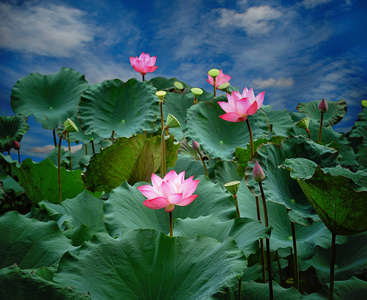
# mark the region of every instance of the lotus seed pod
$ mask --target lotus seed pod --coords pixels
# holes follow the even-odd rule
[[[176,88],[180,90],[182,90],[184,87],[182,83],[178,81],[174,82],[175,89]]]
[[[180,123],[179,122],[172,114],[168,114],[166,124],[169,128],[176,128],[181,127]]]
[[[160,102],[163,102],[164,96],[165,98],[166,92],[164,91],[158,91],[157,93],[156,91],[156,96],[159,98]]]
[[[259,164],[257,160],[253,169],[253,177],[255,181],[259,183],[263,181],[264,179],[265,181],[265,175],[263,170]]]
[[[229,182],[225,184],[224,185],[225,188],[233,195],[237,195],[238,189],[239,189],[240,181],[233,181]]]
[[[302,119],[296,123],[297,126],[303,129],[308,129],[309,127],[309,119],[310,118],[306,117]]]
[[[362,107],[363,108],[367,107],[367,100],[363,100],[361,101]]]
[[[319,111],[322,113],[326,113],[328,110],[328,105],[326,101],[327,100],[322,99],[319,104],[318,107]]]
[[[194,95],[195,96],[197,97],[198,96],[202,94],[203,94],[203,90],[199,88],[191,88],[191,91]]]
[[[211,69],[208,73],[210,76],[214,78],[218,76],[220,72],[218,69]]]
[[[71,119],[67,118],[67,119],[64,123],[63,125],[66,132],[74,132],[78,131],[78,129],[76,125]]]

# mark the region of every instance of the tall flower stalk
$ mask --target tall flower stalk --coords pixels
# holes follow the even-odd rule
[[[200,146],[197,142],[193,140],[192,143],[192,148],[194,149],[195,153],[195,157],[197,160],[197,154],[199,154],[200,158],[200,159],[202,162],[206,176],[209,177],[209,176],[205,162],[202,155],[200,151]]]
[[[325,114],[328,110],[328,106],[327,102],[323,99],[319,102],[318,108],[321,114],[321,117],[319,131],[318,142],[321,142],[322,136],[322,130],[323,124],[324,112]]]

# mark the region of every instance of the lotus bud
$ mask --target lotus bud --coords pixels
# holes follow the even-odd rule
[[[13,142],[13,147],[15,150],[19,150],[20,148],[20,143],[15,140]]]
[[[180,123],[179,122],[172,114],[168,114],[166,124],[169,128],[176,128],[181,127]]]
[[[176,87],[178,90],[182,90],[184,87],[182,83],[178,81],[174,82],[175,89]]]
[[[328,110],[328,105],[326,101],[327,100],[322,99],[319,104],[318,107],[319,111],[322,113],[326,113]]]
[[[157,95],[161,103],[162,101],[163,103],[164,96],[165,98],[166,92],[164,91],[160,91],[156,92],[156,97]]]
[[[297,126],[303,129],[308,129],[309,127],[309,119],[310,118],[306,117],[302,119],[296,123]]]
[[[229,182],[225,184],[224,185],[225,188],[233,195],[237,195],[238,189],[239,189],[240,181],[233,181]]]
[[[220,71],[217,69],[211,69],[208,73],[211,77],[215,78],[219,75]]]
[[[69,118],[67,118],[67,119],[64,123],[63,125],[66,132],[74,132],[78,131],[78,129],[75,123]]]
[[[263,170],[259,164],[257,160],[253,169],[253,177],[255,181],[259,183],[263,181],[264,179],[265,181],[265,175]]]
[[[199,143],[194,140],[192,142],[192,147],[195,151],[199,151],[200,150],[200,146]]]

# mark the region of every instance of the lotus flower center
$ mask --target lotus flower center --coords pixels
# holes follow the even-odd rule
[[[48,108],[51,110],[53,110],[53,107],[51,106]]]
[[[125,120],[122,120],[121,123],[124,124],[125,122]]]

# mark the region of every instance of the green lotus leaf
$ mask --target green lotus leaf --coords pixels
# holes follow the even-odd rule
[[[365,254],[367,250],[367,234],[364,233],[353,235],[348,237],[348,242],[341,245],[336,244],[335,276],[335,280],[348,280],[351,276],[363,273],[367,265],[367,258]],[[313,257],[309,260],[300,261],[300,270],[305,270],[312,266],[316,271],[316,275],[322,283],[329,282],[331,253],[331,248],[327,249],[317,246]]]
[[[270,228],[265,228],[259,221],[249,218],[236,218],[232,220],[225,221],[221,221],[214,215],[207,216],[199,217],[195,219],[188,218],[184,219],[176,219],[174,227],[174,236],[186,236],[193,237],[197,235],[202,235],[212,237],[222,242],[228,237],[231,237],[235,239],[239,248],[244,252],[247,257],[251,254],[258,252],[259,244],[258,240],[261,238],[265,238],[270,236]]]
[[[98,154],[92,157],[83,178],[86,187],[93,191],[108,191],[120,185],[123,181],[127,181],[132,184],[139,181],[149,181],[152,173],[156,173],[159,169],[161,164],[161,136],[156,136],[151,138],[147,138],[141,134],[130,138],[120,138],[112,145],[104,149]],[[174,144],[172,135],[166,141],[166,158],[167,166],[173,166],[176,159],[179,146]]]
[[[214,176],[215,177],[211,179],[215,182],[219,182],[223,187],[226,183],[233,181],[241,181],[244,175],[243,173],[243,176],[239,176],[237,172],[237,167],[234,163],[226,161],[218,161],[214,166],[213,168]]]
[[[265,193],[266,199],[286,206],[290,211],[289,215],[292,221],[305,225],[310,225],[313,220],[319,220],[318,216],[309,202],[306,196],[298,184],[290,176],[288,171],[277,167],[283,164],[286,159],[293,158],[307,158],[324,167],[332,166],[336,165],[336,160],[338,153],[333,149],[319,145],[301,136],[285,138],[280,145],[270,144],[266,144],[259,147],[252,161],[250,161],[246,170],[246,181],[249,187],[256,195],[260,195],[259,185],[252,177],[254,163],[257,159],[265,173],[266,177],[262,183]]]
[[[357,161],[362,167],[367,168],[367,141],[366,141],[358,147]]]
[[[273,109],[272,105],[263,105],[262,104],[261,109],[266,115],[269,121],[271,128],[270,136],[281,136],[286,137],[290,135],[289,131],[292,127],[294,123],[293,120],[289,114],[287,110],[283,110],[279,111]]]
[[[44,160],[39,163],[34,163],[29,157],[22,162],[21,168],[16,169],[16,174],[19,178],[19,182],[24,189],[33,206],[42,200],[46,199],[50,202],[55,203],[59,203],[58,188],[58,169],[51,160],[47,159]],[[61,167],[62,200],[73,198],[83,191],[84,191],[84,185],[81,176],[81,170],[68,171]]]
[[[234,285],[239,280],[235,277],[241,275],[246,265],[246,260],[234,241],[229,238],[222,243],[212,238],[200,236],[194,238],[180,237],[169,237],[160,232],[152,230],[135,230],[126,233],[116,240],[105,234],[98,234],[78,250],[66,254],[60,262],[58,271],[54,277],[55,281],[71,287],[82,293],[90,292],[92,299],[162,299],[199,299],[208,298],[223,288]]]
[[[365,217],[367,213],[367,187],[356,186],[356,182],[360,176],[359,183],[367,186],[366,182],[367,174],[361,170],[357,173],[353,173],[348,170],[342,170],[342,168],[325,168],[324,170],[318,166],[313,176],[309,179],[298,178],[298,182],[303,191],[310,202],[321,219],[331,232],[337,235],[348,235],[362,232],[367,230],[367,220]]]
[[[226,96],[223,95],[210,102],[200,102],[189,109],[187,113],[187,125],[185,131],[185,136],[198,142],[204,151],[210,156],[214,158],[220,158],[224,160],[232,160],[236,147],[246,147],[250,140],[247,125],[243,122],[235,123],[225,121],[218,116],[224,114],[224,112],[216,101],[227,101]],[[265,136],[269,131],[269,125],[265,113],[259,110],[255,115],[248,117],[255,140]]]
[[[10,151],[13,146],[14,141],[20,142],[24,134],[28,131],[29,127],[27,121],[27,117],[19,115],[15,115],[13,116],[0,116],[0,152]]]
[[[18,80],[14,86],[12,91],[10,103],[14,112],[26,116],[34,115],[35,119],[46,129],[55,129],[59,125],[63,124],[66,119],[74,115],[77,111],[81,95],[89,86],[84,75],[71,69],[63,68],[59,72],[49,75],[42,75],[38,73],[31,73],[26,77]]]
[[[80,293],[73,290],[72,289],[45,279],[39,276],[37,276],[35,272],[32,272],[21,270],[15,265],[10,267],[1,269],[0,272],[0,299],[24,300],[25,299],[43,299],[66,300],[81,300],[90,299],[90,295]]]
[[[203,165],[201,161],[187,155],[183,154],[179,154],[178,157],[177,161],[172,169],[176,171],[176,173],[181,173],[182,171],[186,171],[185,172],[186,177],[192,176],[196,177],[200,175],[204,175],[205,177],[205,171]],[[211,173],[211,168],[208,164],[208,161],[205,161],[207,168],[209,173]]]
[[[150,130],[158,112],[158,98],[155,94],[156,91],[154,87],[146,81],[142,82],[132,78],[125,83],[118,79],[105,81],[91,86],[83,93],[79,106],[79,119],[81,127],[87,135],[95,133],[104,138],[115,137],[129,137],[142,131],[146,130]]]
[[[61,257],[65,252],[74,248],[69,241],[60,230],[55,221],[45,222],[41,222],[37,220],[28,218],[15,211],[6,213],[0,217],[0,268],[7,267],[16,263],[21,269],[36,268],[43,266],[51,266],[57,263]]]
[[[367,110],[365,107],[360,114],[359,112],[358,118],[355,122],[355,123],[350,133],[349,134],[349,138],[355,138],[362,137],[363,139],[367,139]]]
[[[18,182],[14,180],[14,178],[6,174],[6,172],[2,169],[0,167],[0,182],[3,184],[1,185],[0,186],[3,192],[6,193],[14,193],[14,196],[18,196],[24,193],[24,189],[20,186]],[[0,198],[1,199],[2,199],[1,195]]]
[[[353,276],[351,278],[345,281],[335,281],[334,286],[334,300],[358,299],[363,299],[367,293],[367,282]],[[327,288],[320,292],[320,294],[324,297],[320,299],[328,299],[329,297],[329,288]]]
[[[323,122],[323,126],[333,126],[338,123],[342,120],[347,111],[347,105],[344,99],[337,101],[326,101],[328,105],[328,112],[324,113]],[[316,100],[318,101],[314,101],[306,103],[299,103],[296,108],[299,112],[303,112],[307,114],[310,118],[320,123],[321,119],[321,114],[318,107],[320,100]]]
[[[142,204],[146,199],[136,187],[124,182],[122,185],[114,189],[110,194],[108,200],[104,203],[105,225],[107,230],[113,238],[128,230],[143,228],[144,229],[149,228],[158,230],[169,233],[169,217],[167,212],[163,209],[155,210],[146,207]],[[199,184],[195,192],[198,196],[189,206],[176,206],[173,212],[173,219],[179,218],[184,219],[188,217],[193,218],[214,214],[222,221],[234,218],[236,215],[235,203],[231,194],[219,185],[212,183],[206,176],[199,176]]]
[[[175,91],[176,87],[175,86],[175,82],[179,81],[178,79],[174,78],[166,79],[168,78],[160,77],[154,77],[156,78],[152,78],[149,82],[159,91],[162,90],[171,91],[171,92]],[[184,88],[188,88],[190,87],[186,84],[182,82],[181,83],[183,84]]]

